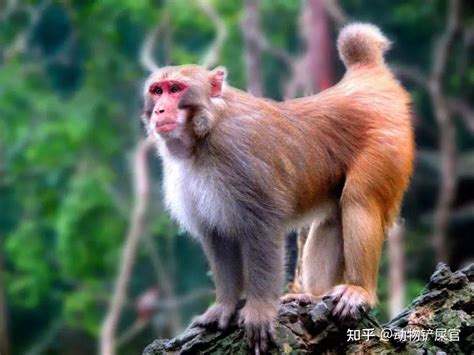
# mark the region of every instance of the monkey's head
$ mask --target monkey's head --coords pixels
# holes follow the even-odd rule
[[[209,71],[199,65],[186,65],[184,66],[171,66],[162,68],[151,74],[146,82],[144,90],[144,112],[142,117],[148,133],[165,140],[173,138],[179,138],[185,135],[196,137],[202,137],[208,134],[213,125],[213,110],[215,102],[222,94],[225,76],[225,70],[221,68]]]

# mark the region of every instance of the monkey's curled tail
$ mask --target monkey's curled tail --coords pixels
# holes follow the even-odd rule
[[[383,56],[384,52],[390,48],[391,43],[383,34],[378,27],[370,24],[355,23],[348,25],[341,30],[337,42],[338,51],[341,59],[347,67],[349,67],[355,64],[370,65],[382,64],[384,61]]]

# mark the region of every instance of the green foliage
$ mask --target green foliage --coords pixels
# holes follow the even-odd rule
[[[102,307],[98,301],[102,295],[103,303],[106,303],[107,297],[99,280],[90,279],[83,283],[80,288],[74,290],[64,301],[64,310],[65,318],[68,324],[73,327],[84,330],[93,336],[98,336],[100,331],[100,326],[102,319]]]
[[[104,185],[110,183],[110,172],[97,167],[94,171],[89,171],[78,172],[71,180],[69,188],[59,210],[56,227],[57,233],[57,239],[56,250],[61,271],[65,278],[93,278],[99,276],[103,276],[105,271],[111,271],[115,260],[110,256],[116,256],[114,251],[120,241],[107,236],[121,236],[125,228],[125,224],[118,218],[119,214],[105,190]]]
[[[21,307],[34,308],[40,303],[42,298],[48,296],[55,276],[51,271],[51,265],[48,261],[48,253],[47,246],[41,239],[41,227],[31,220],[26,220],[9,236],[6,242],[5,250],[14,265],[15,272],[7,275],[8,294],[15,304]]]

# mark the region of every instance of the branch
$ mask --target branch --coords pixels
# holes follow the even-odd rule
[[[457,182],[456,169],[456,133],[446,97],[442,89],[442,82],[446,69],[448,53],[453,43],[460,24],[460,0],[450,0],[448,8],[446,29],[437,42],[434,51],[434,62],[431,74],[429,80],[429,92],[440,135],[441,178],[438,195],[438,199],[434,213],[433,240],[435,244],[438,260],[446,262],[448,259],[448,247],[446,244],[446,237],[450,214],[450,210],[454,201]]]
[[[150,234],[146,232],[143,238],[144,246],[149,258],[156,276],[157,284],[160,290],[163,299],[172,299],[176,298],[175,289],[174,285],[171,278],[172,277],[172,273],[165,271],[165,268],[157,251]],[[169,325],[171,331],[175,334],[182,328],[181,319],[178,312],[177,313],[175,309],[167,318]]]
[[[157,305],[157,309],[169,309],[178,308],[190,303],[194,302],[194,301],[204,297],[208,297],[214,295],[214,290],[206,288],[200,288],[202,289],[197,289],[191,292],[186,295],[179,298],[163,300],[159,301]]]
[[[435,48],[434,57],[435,61],[434,62],[430,81],[435,85],[441,81],[445,71],[449,52],[454,40],[455,35],[459,28],[460,20],[459,22],[460,12],[460,0],[450,0],[448,5],[447,24],[444,32],[438,41]]]
[[[471,133],[474,133],[474,112],[465,101],[457,98],[449,98],[447,103],[450,110],[452,112],[459,115],[463,120],[466,126]]]
[[[151,72],[156,71],[159,67],[153,57],[154,47],[155,49],[155,44],[159,34],[163,31],[164,27],[163,25],[163,21],[159,21],[151,31],[147,35],[141,49],[140,54],[140,64],[146,69]]]
[[[165,270],[165,268],[156,249],[150,234],[145,232],[143,239],[145,249],[148,254],[152,266],[156,275],[157,279],[157,284],[160,288],[160,292],[162,293],[164,298],[169,298],[173,296],[173,287],[172,283]]]
[[[284,99],[290,99],[296,97],[301,90],[306,96],[313,93],[311,79],[308,75],[308,67],[311,62],[309,51],[297,56],[292,56],[283,49],[272,46],[262,32],[254,34],[254,38],[260,49],[274,56],[286,64],[289,68],[291,72],[290,78],[286,84],[284,90]],[[300,32],[307,45],[310,44],[314,36],[314,31],[313,24],[311,20],[311,4],[306,0],[301,7],[299,17]],[[340,7],[336,2],[331,3],[325,2],[325,8],[330,16],[337,16],[342,25],[342,20],[347,18]]]
[[[117,340],[117,348],[119,348],[125,344],[129,342],[134,338],[143,330],[148,326],[151,320],[150,318],[137,318],[134,323],[119,336]]]
[[[215,9],[211,4],[209,0],[198,0],[198,4],[201,9],[209,18],[213,24],[216,30],[216,36],[213,43],[207,53],[204,57],[202,61],[202,65],[207,68],[212,68],[218,64],[220,52],[228,35],[228,31],[224,22]]]
[[[292,73],[291,77],[285,85],[284,92],[284,100],[294,98],[298,95],[298,91],[302,88],[304,95],[312,94],[311,76],[307,74],[310,68],[308,64],[310,58],[308,49],[303,54],[293,59],[291,63],[290,69]],[[301,3],[299,18],[299,29],[300,35],[304,40],[307,48],[310,42],[312,34],[311,29],[311,10],[309,0]]]
[[[290,67],[294,64],[294,58],[287,52],[281,48],[278,48],[271,45],[263,34],[264,33],[258,33],[256,34],[255,35],[255,39],[259,46],[261,50],[268,53],[277,58],[283,62]]]
[[[50,325],[40,337],[40,341],[32,346],[32,347],[24,353],[27,355],[35,355],[44,354],[48,348],[54,340],[64,324],[64,320],[60,318],[52,321]]]
[[[429,90],[429,80],[422,72],[415,68],[397,64],[392,66],[393,71],[395,72],[397,76],[410,81],[424,89]]]
[[[405,278],[405,265],[406,265],[403,245],[403,241],[405,233],[405,228],[402,222],[398,221],[389,231],[386,239],[387,241],[389,256],[389,273],[388,277],[389,285],[389,301],[390,317],[394,317],[402,311],[405,300],[406,279]]]
[[[269,53],[283,62],[290,68],[295,68],[299,66],[300,60],[292,56],[287,52],[281,48],[273,47],[268,41],[266,37],[262,35],[262,33],[255,34],[255,38],[259,45],[262,51]],[[331,17],[336,24],[341,27],[348,22],[348,16],[347,16],[337,0],[324,0],[324,5],[328,15]],[[302,11],[299,16],[302,17],[305,11]]]
[[[139,240],[144,231],[146,213],[149,202],[149,195],[150,186],[147,161],[147,155],[153,144],[151,139],[139,141],[134,156],[134,165],[133,170],[135,174],[134,181],[135,201],[129,229],[127,233],[120,263],[120,269],[116,281],[108,311],[103,323],[101,331],[100,344],[101,355],[111,355],[115,354],[115,335],[122,308],[125,302],[127,289],[136,255],[136,251]]]
[[[141,47],[140,54],[140,63],[143,68],[151,72],[156,71],[159,67],[154,58],[154,53],[155,47],[158,37],[164,33],[169,27],[170,12],[167,5],[167,1],[165,0],[163,7],[164,7],[162,12],[160,18],[152,29],[148,33]],[[165,36],[165,43],[166,39],[169,37]]]
[[[195,301],[201,298],[213,295],[214,291],[210,289],[199,289],[177,299],[165,301],[159,301],[156,306],[157,309],[170,309],[174,311],[177,309]],[[148,326],[152,319],[153,318],[137,318],[135,322],[118,337],[117,343],[117,347],[120,347],[132,340],[139,333]]]
[[[27,12],[29,16],[29,21],[25,29],[17,34],[12,42],[12,44],[4,49],[3,52],[4,57],[8,60],[16,55],[25,51],[27,47],[28,38],[30,37],[31,33],[40,19],[43,12],[50,4],[52,0],[44,0],[37,6],[27,6]]]
[[[337,25],[338,27],[342,27],[346,24],[348,23],[349,19],[346,13],[345,13],[338,0],[324,0],[324,5],[328,14]]]

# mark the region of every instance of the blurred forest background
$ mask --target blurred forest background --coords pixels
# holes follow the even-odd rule
[[[437,261],[445,261],[455,269],[474,259],[474,105],[469,104],[474,98],[474,2],[457,0],[339,0],[247,0],[229,1],[207,0],[1,0],[0,5],[0,354],[89,354],[110,345],[119,354],[137,354],[156,337],[170,337],[181,331],[193,316],[203,311],[214,300],[212,280],[200,247],[177,228],[163,209],[160,184],[161,166],[144,137],[140,121],[142,83],[152,65],[196,63],[227,66],[231,85],[276,99],[296,97],[324,89],[339,80],[345,71],[334,50],[338,28],[350,20],[369,21],[379,26],[395,44],[386,59],[413,96],[417,147],[416,170],[402,210],[403,223],[388,236],[381,268],[377,317],[385,322],[417,294],[429,278]]]

